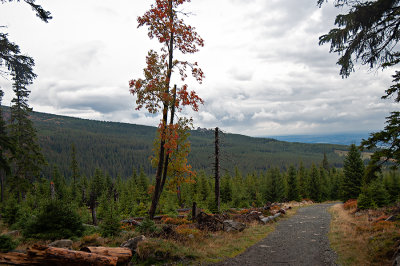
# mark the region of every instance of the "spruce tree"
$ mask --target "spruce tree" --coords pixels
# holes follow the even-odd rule
[[[41,167],[45,164],[45,160],[41,152],[40,146],[38,145],[37,140],[36,131],[31,120],[28,118],[32,110],[28,105],[28,97],[30,92],[26,87],[31,84],[33,79],[36,75],[31,71],[34,64],[32,58],[26,58],[25,64],[20,64],[15,67],[11,73],[13,81],[13,89],[16,97],[12,99],[10,129],[10,134],[15,151],[15,155],[13,157],[13,167],[14,189],[17,193],[25,193],[29,185],[40,175]]]
[[[279,202],[283,200],[285,195],[285,187],[283,178],[278,168],[273,168],[269,171],[270,179],[269,187],[268,192],[268,200],[272,202]]]
[[[300,162],[299,171],[298,171],[299,189],[300,197],[304,199],[309,197],[308,183],[308,177],[305,169],[302,162]]]
[[[7,155],[10,151],[13,151],[13,147],[11,143],[12,143],[7,131],[6,124],[3,117],[1,105],[3,95],[5,94],[3,92],[0,88],[0,173],[1,191],[1,195],[0,202],[4,201],[5,176],[10,174],[11,172],[10,164],[9,163],[9,159]]]
[[[294,166],[290,166],[288,172],[288,176],[287,180],[288,184],[288,197],[287,197],[289,201],[299,201],[301,200],[299,192],[299,184],[296,173],[296,170]]]
[[[78,163],[76,159],[76,150],[75,145],[76,144],[72,143],[71,148],[71,163],[72,181],[72,195],[73,199],[76,199],[77,195],[77,188],[78,184],[80,181],[80,177]]]
[[[316,202],[320,202],[322,198],[320,174],[315,164],[312,164],[311,173],[310,172],[309,190],[310,199]]]
[[[344,172],[344,178],[342,184],[342,198],[345,202],[349,199],[357,199],[360,193],[363,178],[364,174],[364,166],[359,149],[353,144],[352,144],[348,153],[344,160],[344,164],[343,168]]]

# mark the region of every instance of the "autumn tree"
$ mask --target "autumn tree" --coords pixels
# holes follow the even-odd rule
[[[162,46],[160,52],[150,50],[146,58],[146,62],[147,66],[144,70],[144,78],[131,80],[129,83],[131,93],[136,96],[137,110],[145,108],[152,114],[162,112],[162,117],[159,127],[159,137],[160,141],[156,174],[156,182],[149,214],[150,218],[154,217],[159,200],[167,177],[169,161],[169,156],[176,148],[175,134],[171,133],[176,126],[173,121],[174,115],[168,121],[168,115],[172,110],[181,111],[183,106],[189,106],[196,112],[203,101],[194,91],[189,91],[187,83],[173,90],[170,89],[171,78],[174,71],[178,72],[183,83],[187,77],[187,70],[191,69],[191,74],[200,84],[204,76],[202,71],[196,63],[174,59],[175,52],[179,52],[182,54],[189,54],[197,52],[199,47],[204,45],[203,39],[197,34],[194,27],[186,24],[179,16],[188,15],[178,10],[179,6],[191,0],[157,0],[144,15],[138,18],[139,27],[148,26],[148,35],[150,39],[157,39]]]
[[[331,47],[330,52],[338,53],[340,57],[337,64],[341,66],[340,73],[343,77],[348,77],[354,70],[354,64],[357,62],[367,65],[371,68],[385,68],[395,66],[400,62],[400,54],[398,45],[400,38],[400,5],[399,1],[378,0],[365,1],[347,0],[334,0],[336,7],[348,7],[348,13],[337,15],[335,22],[337,28],[332,29],[326,34],[320,37],[320,44],[330,43]],[[400,112],[392,112],[386,119],[387,126],[380,132],[373,133],[369,139],[362,141],[361,146],[368,149],[379,147],[379,149],[372,157],[368,171],[367,176],[372,177],[374,171],[378,171],[384,162],[392,159],[398,167],[400,163]],[[387,99],[393,97],[396,103],[400,103],[400,71],[396,70],[393,76],[393,85],[388,88],[382,98]],[[327,0],[318,0],[320,6]],[[382,162],[381,158],[386,158]]]

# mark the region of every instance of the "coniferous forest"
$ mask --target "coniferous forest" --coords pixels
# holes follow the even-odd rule
[[[196,113],[205,102],[185,79],[191,78],[200,85],[206,77],[197,62],[184,61],[187,55],[196,54],[205,44],[195,28],[187,24],[184,19],[192,13],[180,10],[182,4],[192,2],[188,0],[158,0],[142,15],[137,18],[138,27],[146,28],[148,37],[160,45],[158,50],[150,49],[145,57],[144,76],[129,80],[129,91],[134,97],[136,110],[144,109],[148,115],[159,115],[161,119],[157,127],[82,119],[36,112],[29,106],[30,87],[36,78],[34,59],[22,52],[0,25],[0,78],[5,76],[13,91],[10,107],[1,106],[4,94],[0,87],[0,234],[0,260],[0,264],[6,261],[4,253],[15,261],[30,259],[52,259],[42,250],[49,250],[54,240],[70,239],[71,247],[56,252],[66,253],[60,259],[68,261],[69,253],[82,255],[85,249],[97,250],[93,256],[103,260],[113,260],[109,265],[128,263],[133,257],[134,262],[151,264],[155,261],[181,261],[202,257],[197,252],[173,255],[188,244],[232,237],[241,238],[240,234],[245,228],[251,231],[246,237],[253,235],[264,236],[272,230],[265,228],[288,211],[292,215],[305,204],[342,201],[344,208],[354,209],[352,218],[360,216],[375,219],[369,211],[394,214],[389,217],[383,215],[375,220],[379,232],[397,231],[390,240],[390,245],[399,239],[398,229],[400,193],[399,152],[399,112],[394,111],[386,119],[386,126],[381,132],[373,133],[359,145],[308,144],[285,142],[270,138],[258,138],[225,132],[217,127],[211,129],[193,128],[194,122],[183,109]],[[399,39],[398,1],[376,1],[361,3],[357,1],[336,1],[336,6],[351,5],[349,14],[338,16],[336,23],[342,29],[335,29],[320,37],[320,44],[331,43],[331,52],[339,52],[340,75],[347,77],[354,71],[353,60],[359,60],[373,68],[377,66],[385,68],[399,63],[400,54],[394,48]],[[0,5],[12,2],[29,6],[42,23],[51,23],[52,14],[33,0],[18,1],[0,0]],[[394,96],[397,104],[400,100],[400,74],[397,70],[393,77],[395,84],[385,91],[384,99]],[[212,232],[225,230],[232,224],[238,234],[228,236]],[[132,248],[124,245],[138,236],[145,244]],[[112,256],[108,253],[112,250],[118,253],[128,252],[128,259],[122,263],[119,259],[125,255]],[[9,252],[18,246],[26,248],[27,253]],[[235,246],[226,257],[236,253]],[[320,0],[316,2],[320,6],[327,1]],[[151,238],[147,243],[141,235]],[[252,245],[261,239],[252,239]],[[181,84],[171,84],[177,79]],[[359,226],[356,230],[367,231]]]

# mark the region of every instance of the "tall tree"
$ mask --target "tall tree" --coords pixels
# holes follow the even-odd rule
[[[321,201],[322,197],[321,192],[321,183],[320,174],[315,164],[312,164],[311,173],[310,171],[309,190],[309,195],[312,200],[317,202]]]
[[[299,184],[296,173],[296,170],[294,166],[290,166],[288,172],[287,182],[288,184],[288,200],[291,201],[300,201],[299,186]]]
[[[16,189],[18,193],[24,193],[26,189],[26,186],[33,182],[39,175],[42,167],[45,163],[45,159],[41,153],[40,147],[37,142],[36,131],[29,117],[32,110],[28,104],[28,98],[30,91],[27,87],[36,76],[32,71],[34,63],[32,59],[26,56],[25,64],[18,64],[13,68],[11,73],[13,81],[13,89],[16,96],[12,99],[10,128],[10,132],[15,150],[15,154],[13,157],[13,163],[14,189]]]
[[[353,144],[352,144],[348,153],[344,160],[344,168],[343,166],[344,174],[344,178],[342,184],[342,194],[343,200],[354,199],[358,198],[361,190],[362,182],[364,174],[364,164],[362,160],[360,150]]]
[[[4,120],[1,107],[2,98],[4,94],[0,89],[0,175],[1,189],[1,193],[0,202],[3,202],[4,198],[5,176],[10,174],[11,170],[8,158],[7,157],[7,153],[14,150],[12,144],[11,145],[11,140],[8,134],[5,121]]]
[[[336,17],[335,23],[338,27],[333,29],[327,34],[320,37],[320,44],[329,43],[331,44],[330,52],[338,53],[340,57],[337,63],[341,66],[340,74],[344,77],[348,77],[354,70],[354,63],[359,61],[363,64],[367,65],[371,68],[383,68],[395,66],[400,62],[400,54],[398,44],[400,37],[400,2],[391,0],[372,0],[368,1],[346,0],[335,0],[336,6],[341,7],[346,6],[349,10],[347,14],[341,14]],[[382,156],[387,160],[394,159],[395,165],[400,165],[400,112],[393,112],[387,118],[385,130],[372,134],[370,138],[362,142],[362,147],[369,149],[378,147],[380,148],[374,155],[370,163],[374,167],[369,167],[369,171],[368,176],[372,176],[374,171],[378,171],[383,162],[379,162]],[[393,85],[385,91],[385,95],[381,96],[384,100],[393,96],[396,103],[400,103],[400,71],[396,70],[393,76]],[[317,0],[320,7],[326,0]]]
[[[153,50],[150,50],[146,59],[147,66],[144,70],[144,79],[131,80],[129,83],[131,93],[136,96],[137,109],[145,108],[152,114],[162,111],[162,119],[159,126],[160,141],[159,158],[156,173],[156,182],[152,200],[152,204],[149,213],[150,218],[154,217],[163,187],[168,169],[169,162],[166,158],[176,147],[176,145],[165,145],[173,143],[172,139],[167,138],[175,134],[168,134],[169,129],[174,127],[173,123],[168,124],[168,116],[169,110],[176,108],[178,112],[185,106],[190,106],[194,111],[198,110],[199,105],[203,102],[194,91],[189,92],[186,83],[175,91],[170,89],[171,78],[173,70],[177,68],[183,82],[187,76],[186,72],[187,68],[191,68],[191,74],[197,81],[201,83],[204,76],[202,70],[198,68],[197,63],[191,63],[184,61],[174,60],[174,51],[178,50],[183,54],[194,53],[198,51],[198,47],[204,45],[203,39],[196,33],[195,28],[185,24],[183,20],[178,17],[178,15],[188,15],[178,10],[179,6],[191,0],[156,0],[155,4],[142,16],[138,18],[139,27],[143,26],[147,26],[149,31],[148,35],[151,39],[156,38],[162,45],[160,54]],[[174,101],[175,92],[177,96]],[[170,121],[174,120],[172,115]]]
[[[75,199],[77,195],[77,185],[79,181],[80,177],[78,163],[76,159],[76,150],[75,145],[76,144],[72,143],[71,148],[71,162],[72,180],[73,181],[72,188],[72,195],[73,199]]]

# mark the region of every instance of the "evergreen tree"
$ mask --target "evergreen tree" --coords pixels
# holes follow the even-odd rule
[[[0,202],[1,202],[5,201],[4,200],[5,176],[10,174],[11,170],[7,155],[10,151],[13,151],[13,147],[11,143],[12,143],[7,131],[6,126],[6,124],[3,117],[1,105],[3,95],[5,94],[3,92],[0,88],[0,169],[1,195]]]
[[[342,183],[342,198],[345,202],[349,199],[354,199],[358,198],[361,189],[362,181],[364,174],[364,165],[361,156],[360,152],[356,146],[352,144],[348,153],[344,161],[344,168],[343,166],[344,174],[344,179]]]
[[[312,163],[311,174],[310,172],[309,191],[310,199],[316,202],[320,202],[322,198],[321,189],[321,184],[320,175],[318,170],[314,163],[313,165]]]
[[[280,202],[284,199],[285,193],[285,187],[283,178],[278,168],[273,168],[268,171],[269,177],[270,183],[269,181],[268,197],[268,201],[273,202]]]
[[[299,170],[298,173],[299,187],[299,191],[300,197],[304,199],[309,197],[308,183],[308,177],[305,169],[302,162],[300,162]]]
[[[288,192],[287,197],[289,201],[299,201],[301,200],[299,192],[299,184],[296,173],[296,170],[294,166],[290,166],[288,172],[288,176],[287,180],[288,186]]]
[[[10,136],[12,137],[13,145],[15,148],[15,154],[13,157],[13,168],[14,188],[17,193],[25,193],[30,183],[32,183],[40,175],[41,167],[45,164],[45,160],[37,143],[36,131],[29,117],[30,113],[33,110],[28,106],[27,99],[30,92],[26,87],[31,84],[36,75],[31,71],[34,64],[32,59],[26,58],[25,64],[21,64],[14,68],[12,72],[13,85],[15,96],[12,100],[10,128]]]
[[[222,178],[221,183],[221,199],[222,203],[228,203],[232,201],[232,181],[230,175],[226,173]]]
[[[322,167],[323,167],[325,171],[329,171],[330,167],[329,168],[329,163],[327,158],[326,153],[324,153],[324,157],[322,163]]]
[[[76,144],[72,143],[71,148],[71,163],[72,181],[72,196],[74,200],[77,196],[77,185],[79,182],[80,177],[78,163],[76,159],[76,150],[75,145]]]

